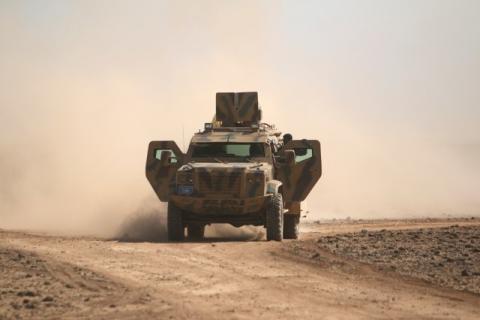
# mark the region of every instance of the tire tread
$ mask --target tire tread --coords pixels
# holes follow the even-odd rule
[[[283,199],[282,194],[278,193],[271,196],[270,202],[267,208],[266,218],[267,236],[267,240],[282,241],[283,237]]]

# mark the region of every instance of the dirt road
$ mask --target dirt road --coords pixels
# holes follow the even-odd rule
[[[381,221],[310,224],[303,226],[302,239],[298,241],[270,242],[262,241],[227,241],[220,239],[210,239],[197,243],[130,243],[83,237],[66,237],[22,232],[0,231],[0,319],[27,318],[141,319],[146,318],[169,319],[421,319],[480,319],[480,296],[471,292],[454,290],[393,272],[380,270],[376,267],[322,248],[311,249],[317,239],[334,234],[358,232],[362,230],[393,230],[446,227],[452,225],[480,226],[479,219],[451,221]]]

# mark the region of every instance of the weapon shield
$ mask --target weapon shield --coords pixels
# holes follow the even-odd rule
[[[222,126],[227,127],[234,127],[237,123],[241,123],[246,126],[248,126],[254,123],[259,123],[261,119],[261,113],[259,108],[257,92],[241,92],[237,93],[216,93],[216,120],[222,122]]]

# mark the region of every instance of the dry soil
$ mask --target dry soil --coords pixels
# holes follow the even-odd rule
[[[148,318],[169,319],[459,319],[480,319],[479,270],[479,241],[480,219],[458,219],[452,220],[344,221],[303,224],[301,239],[297,241],[269,242],[262,240],[244,241],[245,237],[237,238],[209,238],[202,242],[169,243],[165,242],[125,242],[86,237],[71,237],[19,231],[0,231],[0,319],[144,319]]]

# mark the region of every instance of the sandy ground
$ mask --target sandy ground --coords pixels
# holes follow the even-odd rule
[[[0,231],[0,319],[113,319],[142,319],[147,318],[170,319],[431,319],[480,319],[480,299],[475,262],[478,258],[476,237],[480,224],[478,219],[451,220],[343,221],[306,224],[302,226],[302,235],[299,241],[270,242],[220,238],[210,238],[203,242],[170,243],[164,242],[123,242],[84,237],[69,237],[18,231]],[[447,243],[461,252],[470,243],[468,254],[472,262],[466,284],[460,285],[454,281],[459,269],[470,264],[449,264],[453,276],[445,283],[435,281],[411,270],[422,270],[427,258],[420,254],[433,251],[426,245],[434,242],[445,257],[449,257],[448,245],[431,241],[443,237],[446,231],[455,234]],[[393,256],[397,246],[403,246],[413,252],[418,252],[422,259],[417,259],[415,254]],[[402,271],[389,265],[399,265],[408,260],[409,267]],[[445,265],[431,264],[427,270],[439,268],[436,272],[440,274]],[[421,229],[412,243],[409,239],[414,235],[407,232]],[[379,263],[369,256],[386,256]]]

